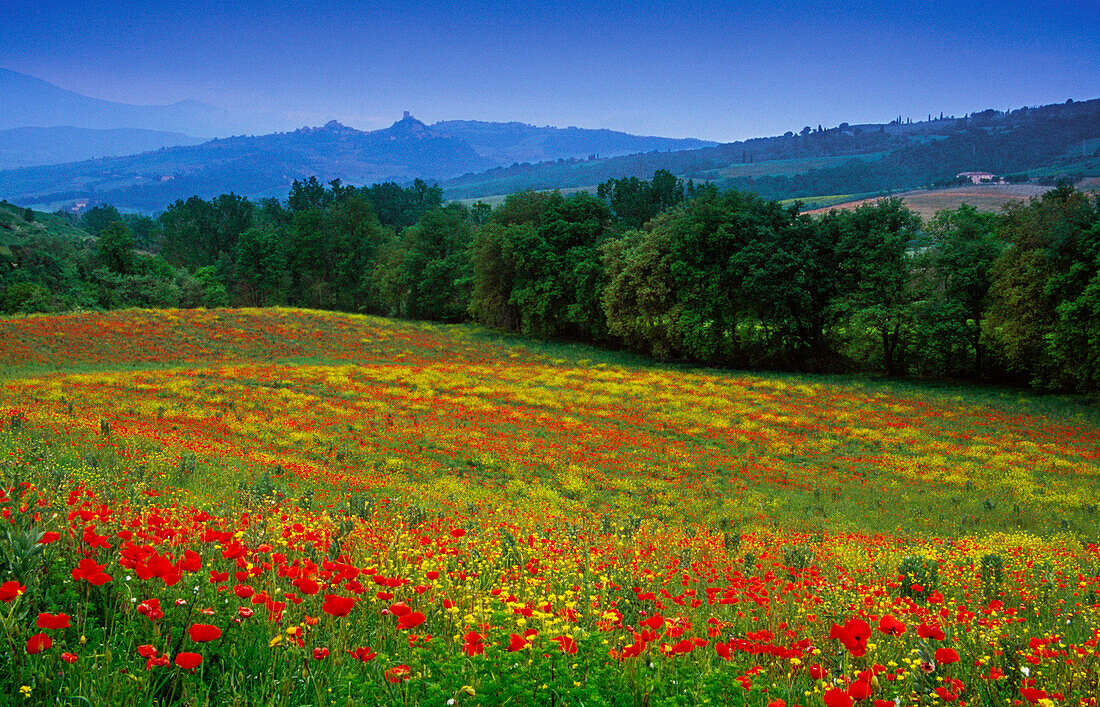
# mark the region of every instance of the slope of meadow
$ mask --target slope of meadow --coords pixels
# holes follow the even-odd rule
[[[467,327],[440,327],[307,311],[272,309],[85,314],[0,320],[0,472],[4,478],[3,600],[6,694],[133,704],[693,704],[812,705],[1052,702],[1090,704],[1097,691],[1099,426],[1094,411],[1067,401],[958,390],[930,390],[842,378],[805,378],[659,366],[579,347],[537,345]]]

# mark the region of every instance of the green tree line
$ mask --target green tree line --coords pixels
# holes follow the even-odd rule
[[[8,311],[88,306],[301,306],[448,322],[468,320],[534,336],[586,341],[658,357],[722,366],[809,371],[880,371],[887,374],[1022,383],[1055,390],[1096,391],[1100,386],[1100,201],[1063,183],[1043,196],[990,215],[964,205],[924,222],[895,198],[814,217],[751,193],[684,183],[662,170],[649,181],[634,177],[609,180],[590,193],[518,192],[498,206],[443,204],[439,188],[425,184],[351,187],[338,183],[295,182],[287,199],[250,200],[233,195],[176,202],[156,219],[139,222],[101,208],[84,215],[85,226],[99,234],[93,250],[5,270],[3,306]]]

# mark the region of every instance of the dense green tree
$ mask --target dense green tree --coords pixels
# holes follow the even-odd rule
[[[173,264],[190,268],[196,268],[215,262],[222,253],[232,253],[241,234],[253,224],[254,206],[247,198],[232,194],[223,194],[209,201],[196,197],[174,203],[159,217],[161,254]]]
[[[283,298],[287,276],[287,264],[286,243],[272,228],[260,226],[248,229],[241,235],[236,244],[233,257],[235,290],[241,301],[252,306],[263,306],[281,303]]]
[[[1064,184],[1025,205],[1008,206],[999,231],[1009,245],[994,268],[987,331],[999,350],[1010,373],[1039,386],[1087,390],[1100,388],[1100,317],[1100,287],[1098,258],[1100,209],[1095,199]]]
[[[93,235],[98,235],[108,227],[114,224],[120,224],[124,223],[123,217],[115,207],[108,204],[93,207],[84,213],[81,218],[79,224],[82,229]]]
[[[853,336],[858,339],[865,330],[878,338],[881,363],[888,375],[896,375],[904,371],[905,356],[920,293],[916,292],[916,285],[909,248],[915,246],[920,224],[919,216],[908,210],[900,198],[888,198],[848,211],[832,211],[824,218],[825,226],[837,228],[837,258],[840,292],[834,302],[834,314],[848,320]]]
[[[472,235],[468,211],[459,204],[425,212],[416,224],[405,230],[400,243],[388,249],[375,269],[375,278],[385,302],[391,311],[401,316],[417,319],[431,319],[441,321],[458,321],[465,317],[469,305],[470,275],[469,247]]]
[[[916,263],[921,266],[928,286],[927,299],[919,309],[915,333],[918,341],[914,354],[927,374],[983,376],[986,346],[982,328],[987,306],[987,295],[992,282],[992,268],[1005,246],[996,233],[997,219],[994,214],[982,213],[964,203],[959,209],[939,211],[926,228],[930,240],[927,253]]]
[[[120,221],[108,225],[99,234],[97,245],[97,258],[100,264],[111,272],[124,275],[133,273],[135,268],[134,239],[128,228]]]

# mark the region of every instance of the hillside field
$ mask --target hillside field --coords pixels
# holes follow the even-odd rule
[[[938,189],[921,189],[902,192],[892,195],[902,198],[906,206],[926,220],[932,218],[938,211],[958,209],[963,203],[972,206],[981,212],[1000,212],[1007,203],[1017,203],[1026,204],[1030,198],[1041,196],[1053,187],[1030,184],[983,184],[981,185],[968,185]],[[825,213],[833,208],[846,209],[853,209],[867,203],[872,203],[884,197],[873,197],[848,200],[819,208],[810,208],[806,213],[815,214]],[[812,207],[814,200],[807,200],[808,204]]]
[[[750,373],[671,365],[575,345],[547,344],[469,326],[430,325],[302,309],[123,311],[0,319],[0,505],[7,526],[0,538],[0,614],[7,645],[0,658],[0,695],[22,695],[19,704],[760,705],[1095,705],[1100,689],[1100,515],[1100,411],[1078,399],[853,378]]]

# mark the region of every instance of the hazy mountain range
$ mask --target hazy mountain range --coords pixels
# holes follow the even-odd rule
[[[607,130],[541,127],[512,122],[444,121],[429,126],[408,115],[387,128],[365,132],[333,121],[323,126],[255,136],[222,137],[203,142],[191,136],[230,129],[233,115],[192,101],[165,106],[132,106],[91,99],[14,72],[0,70],[0,129],[0,166],[29,165],[0,171],[0,198],[49,211],[79,203],[109,203],[123,209],[154,213],[176,200],[232,192],[250,197],[285,196],[293,180],[311,177],[359,185],[388,181],[407,183],[419,178],[444,184],[446,198],[483,198],[527,189],[590,188],[605,180],[634,176],[648,178],[659,168],[681,177],[754,192],[771,199],[867,194],[952,181],[957,172],[978,170],[1034,176],[1100,174],[1100,99],[1005,111],[988,110],[960,117],[941,116],[915,121],[900,116],[890,123],[804,127],[779,136],[722,144],[698,140],[640,136]]]
[[[717,143],[700,140],[639,136],[607,130],[541,127],[512,122],[445,121],[429,127],[408,115],[386,130],[362,131],[332,121],[325,126],[257,136],[231,135],[246,131],[249,121],[221,109],[192,101],[163,106],[136,106],[89,98],[17,72],[0,70],[0,197],[49,209],[75,202],[110,202],[123,209],[155,211],[177,199],[197,195],[207,197],[230,191],[254,197],[285,195],[293,180],[310,176],[360,185],[381,181],[441,180],[519,163],[706,147]],[[194,135],[222,135],[207,142]]]
[[[168,146],[199,144],[205,140],[180,133],[128,128],[98,129],[63,127],[24,127],[0,130],[0,170],[31,166],[37,166],[80,161],[96,157],[119,156],[155,150]]]

